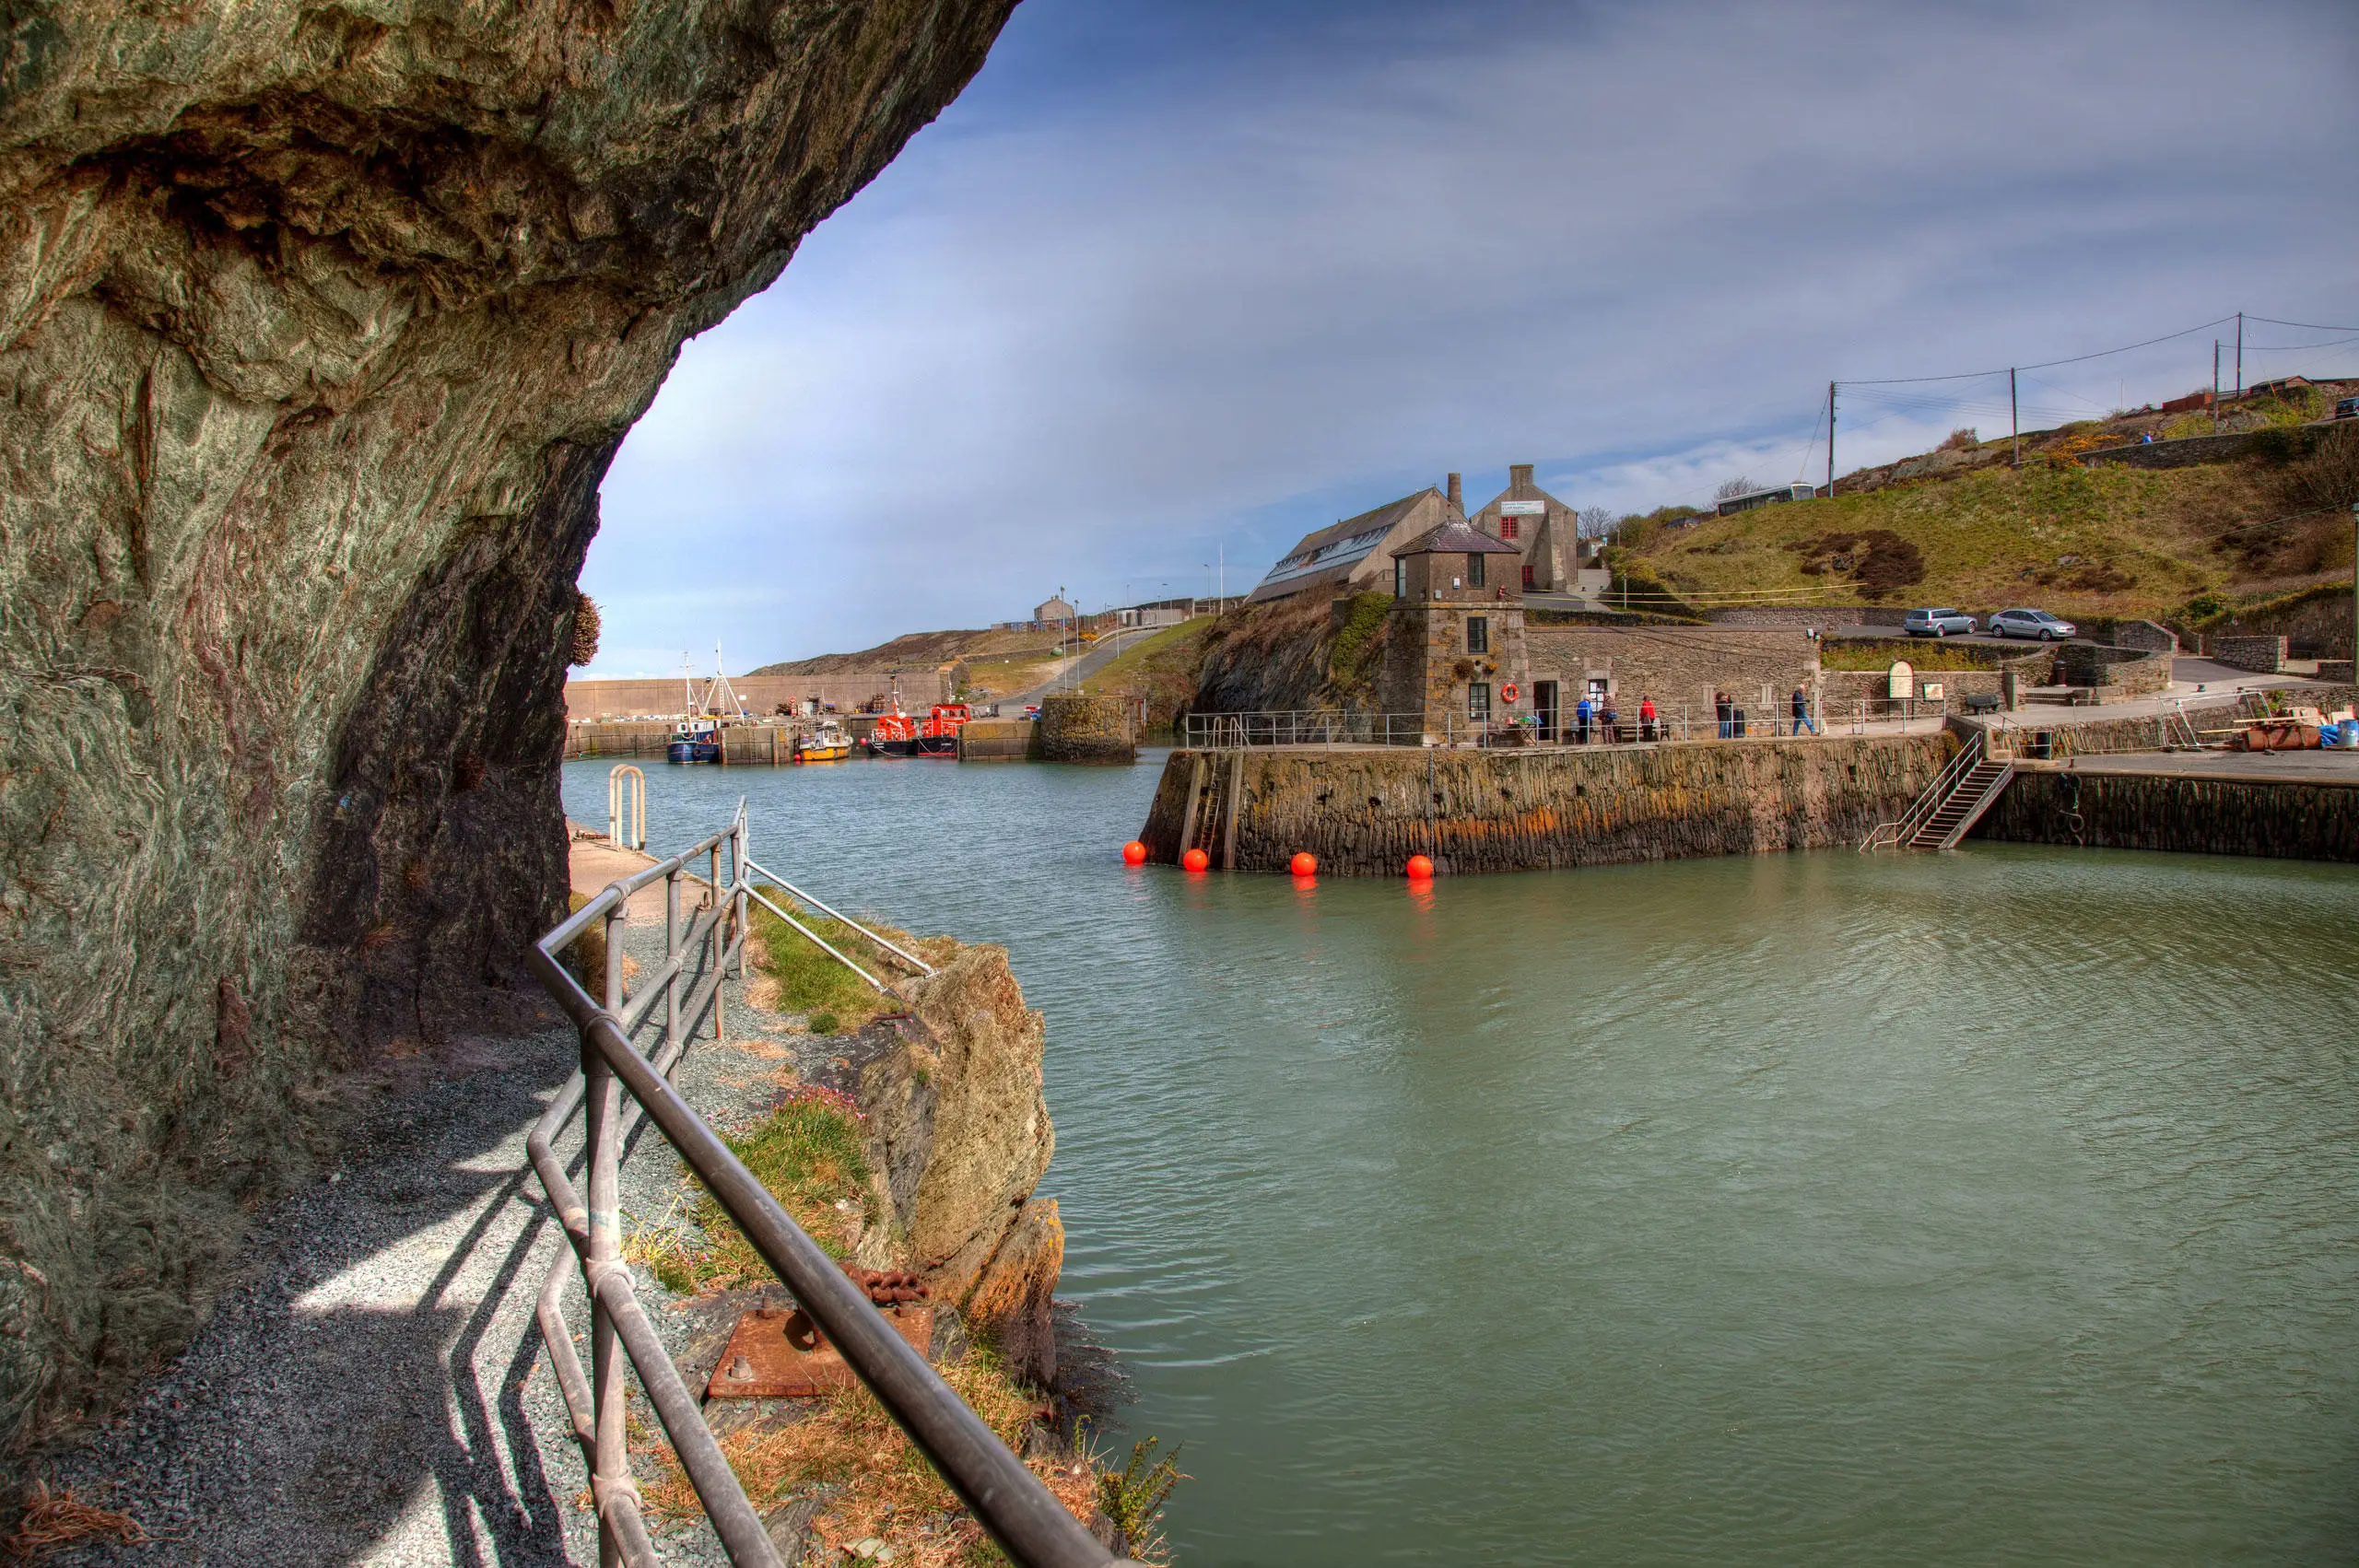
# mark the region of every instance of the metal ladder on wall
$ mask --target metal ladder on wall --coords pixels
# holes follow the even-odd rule
[[[1953,848],[1996,800],[2015,774],[2012,740],[1994,737],[1986,732],[1972,736],[1947,766],[1897,822],[1879,825],[1860,847],[1862,853],[1884,848],[1940,851]]]

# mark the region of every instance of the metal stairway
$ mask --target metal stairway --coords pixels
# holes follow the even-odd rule
[[[1957,755],[1898,822],[1880,825],[1860,846],[1862,852],[1887,848],[1941,851],[1954,848],[2011,782],[2016,769],[2010,743],[1978,733],[1967,741]]]

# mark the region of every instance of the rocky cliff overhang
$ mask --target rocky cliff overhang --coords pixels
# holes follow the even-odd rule
[[[574,586],[608,460],[689,337],[777,276],[804,234],[875,173],[977,70],[1014,0],[0,0],[0,1425],[18,1433],[93,1398],[185,1330],[240,1211],[300,1165],[306,1093],[357,1055],[488,1020],[520,990],[508,956],[562,911],[565,880],[557,771]]]

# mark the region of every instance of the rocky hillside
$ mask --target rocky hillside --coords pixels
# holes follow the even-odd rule
[[[776,278],[805,232],[868,181],[977,70],[1014,0],[876,0],[746,6],[712,0],[439,6],[23,0],[9,6],[0,126],[0,360],[9,411],[0,428],[0,1425],[21,1438],[45,1416],[88,1406],[185,1331],[245,1211],[301,1166],[307,1111],[325,1073],[373,1051],[414,1051],[456,1025],[491,1023],[524,995],[510,956],[565,907],[557,774],[575,582],[608,460],[689,336]]]

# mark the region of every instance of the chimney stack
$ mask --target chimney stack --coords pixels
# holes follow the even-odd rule
[[[1454,472],[1447,475],[1446,496],[1449,506],[1462,514],[1463,510],[1461,474]]]
[[[1534,465],[1530,463],[1509,465],[1510,487],[1519,492],[1532,488]]]

